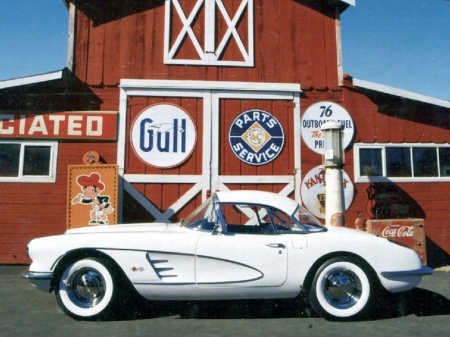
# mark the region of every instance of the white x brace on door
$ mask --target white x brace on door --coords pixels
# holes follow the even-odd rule
[[[254,37],[253,4],[254,0],[242,0],[236,12],[230,15],[229,10],[223,0],[197,0],[194,7],[190,12],[182,7],[179,0],[166,0],[165,13],[164,64],[226,65],[252,67],[254,63]],[[222,59],[231,40],[237,44],[241,56],[236,59]],[[185,46],[186,40],[193,45],[197,55],[193,55],[188,58],[178,58],[177,56]],[[204,17],[204,28],[203,26],[204,36],[197,36],[194,31],[193,26],[197,24],[197,20],[200,16]],[[225,23],[227,27],[226,31],[219,34],[218,24],[216,18],[222,19]],[[242,21],[246,22],[247,29],[242,33],[247,36],[241,36],[238,31],[238,26]],[[177,20],[181,21],[182,27],[179,31],[175,29],[174,22]]]
[[[213,191],[217,189],[224,191],[228,190],[227,184],[282,184],[286,186],[278,193],[287,196],[293,193],[296,201],[300,202],[300,96],[300,84],[229,82],[191,81],[156,80],[131,80],[127,79],[120,82],[121,89],[119,115],[118,155],[119,175],[121,175],[119,193],[119,218],[122,210],[122,195],[124,190],[140,203],[147,211],[155,217],[156,221],[170,223],[169,218],[176,213],[200,193],[205,201],[208,189]],[[148,97],[152,96],[177,97],[195,97],[203,99],[203,130],[197,130],[203,133],[203,143],[196,146],[202,146],[202,175],[183,175],[129,174],[125,173],[126,147],[126,130],[131,126],[127,125],[127,101],[130,96]],[[233,176],[219,175],[220,141],[219,125],[221,116],[220,107],[220,99],[231,99],[242,100],[287,100],[293,102],[293,118],[294,124],[292,137],[294,153],[294,171],[292,175],[277,175]],[[191,188],[172,205],[166,210],[159,210],[146,198],[132,186],[133,183],[140,184],[152,183],[177,184],[194,184]]]

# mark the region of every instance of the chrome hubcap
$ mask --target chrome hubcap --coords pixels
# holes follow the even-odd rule
[[[350,308],[356,304],[361,296],[362,290],[361,282],[355,274],[347,270],[341,270],[339,271],[334,271],[326,276],[326,279],[324,285],[324,294],[326,299],[329,304],[337,308],[342,309]]]
[[[93,307],[100,303],[104,296],[106,289],[106,285],[101,273],[92,268],[80,268],[70,275],[67,284],[67,293],[72,302],[76,305],[83,308],[88,308]]]

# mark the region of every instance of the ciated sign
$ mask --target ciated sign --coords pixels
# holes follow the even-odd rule
[[[88,139],[115,140],[117,136],[117,112],[99,111],[73,111],[68,112],[48,112],[44,113],[14,112],[0,112],[0,138],[45,139]]]

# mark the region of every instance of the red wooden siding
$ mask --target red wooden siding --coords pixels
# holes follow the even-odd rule
[[[250,68],[242,67],[191,66],[177,65],[164,65],[163,58],[164,36],[164,4],[156,5],[148,10],[114,20],[97,20],[103,23],[96,24],[94,19],[89,18],[90,13],[83,13],[83,8],[77,11],[77,22],[74,72],[77,77],[91,86],[115,86],[123,78],[238,81],[301,83],[303,88],[313,87],[319,89],[338,88],[335,19],[334,9],[323,2],[284,0],[255,0],[255,66]],[[199,38],[203,35],[204,18],[201,14],[197,19],[193,29]],[[240,0],[225,0],[224,4],[232,16],[240,4]],[[230,42],[229,48],[223,58],[226,59],[240,55],[235,42]],[[246,20],[242,20],[237,29],[240,33],[242,40],[246,41]],[[218,16],[219,36],[227,28],[220,16]],[[181,23],[174,20],[174,37],[181,28]],[[192,50],[182,52],[196,55],[193,45]],[[192,55],[177,55],[180,57]]]

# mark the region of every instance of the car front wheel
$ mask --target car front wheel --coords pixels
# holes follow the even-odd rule
[[[322,317],[329,319],[347,319],[359,317],[368,311],[371,305],[374,289],[370,271],[359,260],[349,257],[344,257],[340,258],[334,258],[328,261],[321,266],[316,273],[313,281],[309,296],[310,302],[315,311],[319,313]]]
[[[58,288],[56,292],[57,301],[65,313],[74,318],[81,319],[89,319],[98,318],[106,315],[113,305],[116,292],[116,286],[111,272],[112,268],[108,266],[107,260],[101,259],[93,258],[80,260],[68,266],[64,271],[59,282]]]

